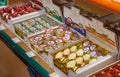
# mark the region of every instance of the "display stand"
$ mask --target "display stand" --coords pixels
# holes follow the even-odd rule
[[[82,10],[78,10],[78,9],[72,6],[69,8],[65,6],[63,7],[65,20],[65,25],[61,22],[55,19],[54,17],[58,16],[50,13],[53,12],[55,8],[55,13],[57,9],[57,11],[59,16],[61,16],[60,9],[52,3],[52,0],[43,0],[43,2],[44,6],[50,8],[50,12],[48,12],[48,15],[45,11],[44,8],[41,8],[42,10],[28,14],[17,17],[12,19],[7,23],[3,21],[1,22],[5,25],[1,25],[0,28],[0,36],[1,38],[13,51],[28,67],[28,71],[29,71],[31,77],[84,77],[89,74],[95,72],[95,71],[100,69],[107,65],[112,63],[119,59],[120,59],[120,37],[114,33],[110,31],[105,28],[103,23],[96,19],[81,15]],[[62,47],[54,51],[54,50],[49,53],[45,53],[41,54],[38,53],[30,47],[30,43],[28,40],[29,37],[35,35],[42,33],[40,32],[45,32],[45,30],[40,31],[29,35],[27,35],[27,37],[23,39],[15,33],[15,29],[14,29],[13,25],[22,21],[23,21],[36,17],[43,15],[45,14],[46,15],[55,21],[62,25],[81,36],[81,39],[78,40],[69,44],[70,45],[64,45],[64,47]],[[78,70],[74,72],[70,70],[68,70],[68,74],[66,74],[59,69],[54,65],[54,61],[52,55],[59,51],[61,51],[66,48],[70,48],[70,46],[74,45],[86,39],[88,39],[87,38],[97,45],[111,52],[109,54],[105,56],[101,59],[92,64],[88,63],[86,66],[78,68]],[[11,6],[15,4],[9,4]],[[50,3],[50,4],[48,3],[49,1]],[[57,27],[52,27],[55,28]],[[54,8],[52,8],[53,6]],[[47,4],[49,5],[46,5]]]

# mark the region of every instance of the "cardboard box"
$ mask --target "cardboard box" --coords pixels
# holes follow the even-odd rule
[[[7,6],[16,6],[14,5],[26,3],[31,0],[8,0],[7,4],[9,5]]]

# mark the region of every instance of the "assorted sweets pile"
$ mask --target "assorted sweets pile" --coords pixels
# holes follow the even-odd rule
[[[31,34],[41,31],[42,31],[53,26],[53,27],[59,25],[60,25],[60,24],[49,17],[45,15],[42,15],[42,16],[34,18],[24,21],[14,24],[15,32],[22,38],[26,37]]]
[[[91,64],[95,62],[100,59],[101,59],[105,56],[110,53],[110,52],[101,47],[97,45],[91,41],[87,39],[85,39],[85,40],[78,43],[70,47],[60,51],[54,54],[53,55],[54,64],[65,73],[67,74],[69,70],[73,70],[71,71],[75,72],[80,68],[85,66],[89,64]]]
[[[30,2],[27,3],[22,5],[18,5],[13,7],[8,7],[0,9],[0,15],[3,20],[7,22],[9,20],[16,17],[26,14],[40,10],[40,8],[38,6],[34,5]]]
[[[95,74],[89,77],[120,77],[120,61],[118,62],[113,65],[106,68],[101,71],[100,71]]]
[[[31,46],[34,50],[38,52],[41,51],[47,52],[51,52],[55,50],[57,50],[57,49],[69,44],[74,42],[82,38],[80,35],[75,32],[71,30],[66,28],[67,27],[62,26],[58,26],[55,28],[51,28],[47,29],[43,32],[37,35],[36,35],[29,37],[29,39]]]

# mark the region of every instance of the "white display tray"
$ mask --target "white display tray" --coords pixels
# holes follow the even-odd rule
[[[29,19],[39,16],[43,15],[44,13],[45,15],[45,10],[43,8],[42,10],[34,12],[27,14],[14,18],[9,21],[8,22],[8,27],[13,33],[14,29],[13,24],[23,21]]]
[[[67,75],[64,73],[59,69],[55,66],[54,65],[52,58],[50,54],[49,55],[45,54],[41,57],[46,60],[43,61],[47,61],[47,62],[52,69],[53,67],[53,69],[56,73],[57,75],[58,73],[59,77],[86,77],[90,74],[94,72],[96,72],[96,70],[98,70],[106,66],[107,66],[112,63],[118,60],[118,53],[116,47],[113,46],[108,43],[105,42],[96,37],[90,33],[88,33],[88,36],[91,41],[95,41],[93,42],[104,48],[110,51],[111,53],[100,60],[97,60],[95,63],[91,64],[88,65],[84,67],[79,69],[80,70],[75,71],[77,72],[75,73],[71,71],[67,74],[69,75]]]
[[[92,75],[96,73],[109,67],[119,62],[120,62],[120,60],[119,60],[115,62],[106,66],[105,67],[100,69],[95,72],[90,74],[87,76],[85,77],[90,77]]]

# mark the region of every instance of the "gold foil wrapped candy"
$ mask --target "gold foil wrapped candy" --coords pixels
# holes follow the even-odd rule
[[[84,52],[83,49],[80,49],[76,52],[77,56],[83,56]]]
[[[83,46],[88,46],[90,42],[91,41],[85,41],[83,44]]]
[[[95,63],[99,58],[102,59],[106,54],[107,52],[108,54],[108,51],[101,47],[96,44],[95,45],[92,41],[88,40],[83,40],[85,41],[82,41],[78,43],[68,47],[68,48],[63,49],[59,52],[63,55],[59,58],[61,58],[60,60],[58,59],[54,61],[56,65],[56,61],[58,63],[60,63],[56,66],[60,66],[57,68],[60,68],[64,73],[68,74],[68,70],[73,70],[71,71],[75,72],[80,68],[87,66],[89,64]]]
[[[83,57],[84,61],[89,61],[90,59],[90,54],[85,54]]]
[[[95,45],[91,45],[90,48],[90,50],[94,50],[97,46]]]
[[[55,59],[61,59],[63,57],[63,53],[62,52],[58,52],[55,56]]]
[[[70,53],[70,49],[68,48],[66,48],[63,52],[64,55],[69,55]]]
[[[76,64],[76,62],[77,61],[74,60],[70,61],[66,64],[67,68],[74,68]]]
[[[68,57],[69,60],[75,59],[76,57],[76,53],[71,53]]]
[[[90,64],[94,63],[98,60],[95,58],[94,58],[90,60],[89,63]]]
[[[77,50],[77,46],[73,46],[70,48],[71,52],[76,52]]]
[[[76,63],[80,65],[81,64],[83,63],[83,58],[82,57],[78,57],[77,59],[76,57]]]

